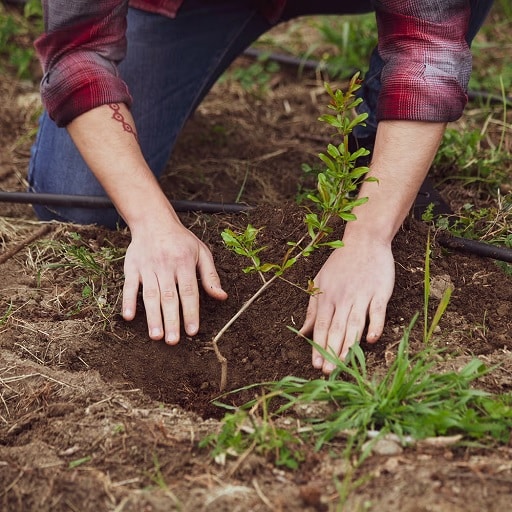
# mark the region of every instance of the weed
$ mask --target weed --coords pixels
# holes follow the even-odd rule
[[[512,26],[512,10],[511,3],[507,0],[495,0],[489,19],[484,25],[475,39],[472,46],[472,52],[475,63],[469,85],[471,89],[478,90],[497,91],[496,82],[497,77],[501,77],[507,91],[512,90],[512,69],[510,59],[510,30]]]
[[[246,67],[239,66],[225,73],[220,81],[231,80],[239,83],[243,90],[256,96],[261,97],[268,91],[269,86],[272,76],[278,72],[280,68],[278,63],[269,59],[270,54],[265,52],[260,55],[254,63]]]
[[[4,58],[7,62],[7,66],[14,69],[19,78],[31,78],[30,67],[35,61],[35,54],[32,43],[35,38],[42,30],[42,8],[40,0],[30,0],[25,4],[23,15],[13,11],[6,15],[6,8],[0,5],[0,42],[0,57]]]
[[[465,203],[458,212],[449,216],[443,216],[433,219],[428,214],[423,218],[428,222],[432,222],[439,230],[448,232],[457,237],[485,242],[489,244],[508,248],[512,248],[512,234],[510,228],[512,224],[512,193],[502,196],[498,190],[496,204],[483,208],[477,208],[471,203]],[[503,270],[506,275],[512,275],[512,264],[500,261],[495,262]]]
[[[87,463],[91,461],[92,460],[92,456],[86,456],[81,458],[70,462],[68,466],[69,469],[74,469]]]
[[[415,318],[400,341],[395,360],[382,377],[368,375],[364,353],[359,345],[352,346],[347,363],[318,347],[324,358],[334,361],[338,368],[326,379],[308,380],[291,376],[285,377],[279,381],[249,386],[242,390],[258,387],[263,388],[261,396],[234,409],[225,415],[219,431],[202,440],[201,447],[210,447],[213,459],[223,464],[228,456],[238,457],[231,474],[238,469],[250,453],[257,453],[271,459],[275,464],[294,470],[305,458],[308,446],[313,442],[317,451],[330,444],[343,433],[347,441],[342,457],[346,462],[347,470],[341,480],[334,480],[338,497],[336,510],[343,510],[350,494],[361,485],[367,482],[371,475],[358,476],[358,470],[371,452],[373,441],[365,442],[369,431],[378,431],[377,439],[393,432],[405,445],[425,438],[457,434],[461,436],[460,444],[477,442],[481,445],[499,443],[508,443],[512,426],[512,395],[494,395],[473,387],[474,382],[490,371],[481,361],[475,358],[458,371],[436,371],[435,367],[442,352],[427,344],[415,355],[411,354],[409,339]],[[275,426],[288,411],[312,403],[325,403],[320,416],[290,421],[283,430]]]
[[[270,401],[268,397],[264,395],[250,406],[249,410],[243,407],[229,413],[224,416],[221,430],[206,437],[198,444],[202,448],[210,447],[212,456],[219,464],[224,464],[228,456],[237,457],[243,462],[248,455],[253,452],[273,460],[274,464],[291,469],[297,469],[299,465],[305,458],[303,451],[303,442],[298,434],[287,428],[278,427],[269,412],[268,407]],[[231,471],[234,472],[241,462]]]
[[[43,240],[38,245],[39,251],[36,256],[31,258],[32,264],[37,270],[39,285],[45,272],[64,271],[72,271],[72,284],[78,288],[78,299],[70,301],[71,305],[65,313],[69,316],[74,316],[86,310],[92,310],[96,312],[105,328],[115,312],[121,291],[118,285],[121,271],[116,263],[120,262],[124,257],[125,251],[108,244],[101,247],[95,247],[92,241],[86,242],[78,232],[67,232],[65,240]]]
[[[172,491],[169,487],[161,471],[162,467],[156,454],[153,454],[153,468],[151,472],[147,472],[147,474],[153,483],[169,498],[170,498],[174,505],[178,511],[183,510],[183,505],[176,495]]]
[[[401,338],[395,360],[381,379],[368,377],[364,353],[360,346],[353,346],[348,362],[339,361],[324,350],[323,354],[337,364],[337,372],[327,380],[307,381],[290,376],[271,388],[273,392],[280,390],[289,400],[286,409],[298,401],[322,400],[335,405],[335,411],[329,417],[313,420],[315,431],[318,436],[317,447],[321,447],[343,429],[354,429],[360,432],[370,429],[393,433],[403,438],[410,435],[414,439],[458,433],[471,438],[483,439],[487,437],[503,442],[508,441],[508,432],[512,423],[512,396],[495,396],[470,386],[479,378],[489,371],[480,360],[474,359],[459,371],[435,372],[435,359],[442,352],[427,345],[417,355],[411,355],[409,339],[414,320]],[[489,413],[494,410],[499,413],[490,418]]]
[[[428,316],[430,297],[430,256],[431,252],[430,237],[430,231],[427,237],[427,244],[425,256],[424,288],[424,329],[423,340],[426,345],[431,341],[434,331],[438,325],[449,303],[453,290],[453,286],[448,286],[444,292],[440,302],[439,303],[431,323],[429,326]]]
[[[484,139],[484,134],[477,130],[469,131],[461,131],[450,128],[445,132],[441,145],[434,161],[434,166],[439,168],[457,171],[457,175],[447,176],[445,180],[455,179],[468,184],[479,184],[491,191],[496,191],[500,185],[507,177],[509,158],[508,152],[499,147],[484,147],[482,143]]]
[[[370,54],[377,44],[377,30],[374,14],[353,16],[338,16],[322,17],[317,26],[320,34],[324,41],[334,49],[333,53],[326,51],[323,56],[323,60],[326,64],[330,74],[333,78],[347,76],[347,70],[352,73],[356,70],[367,71],[362,65],[366,66],[369,61]]]
[[[6,311],[0,318],[0,327],[5,325],[11,316],[13,312],[13,305],[12,301],[11,301],[8,306]]]

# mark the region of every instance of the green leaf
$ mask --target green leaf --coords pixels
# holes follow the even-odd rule
[[[335,241],[325,242],[318,245],[324,246],[331,247],[329,248],[335,249],[340,248],[344,246],[344,244],[341,240],[337,240]]]

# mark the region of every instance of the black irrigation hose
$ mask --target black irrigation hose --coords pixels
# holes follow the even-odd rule
[[[442,234],[437,235],[437,240],[440,245],[446,248],[468,253],[483,257],[499,260],[510,263],[512,263],[512,249],[503,247],[494,246],[490,244],[442,233]]]
[[[260,59],[265,58],[283,65],[295,67],[300,70],[319,71],[325,70],[329,71],[329,66],[328,62],[301,58],[279,53],[270,53],[264,50],[260,50],[253,48],[249,48],[244,51],[244,55],[251,58]],[[512,106],[512,97],[503,97],[483,91],[478,91],[468,90],[468,97],[470,101],[480,100],[487,101],[491,104],[502,104],[506,103],[508,106]],[[345,78],[352,76],[357,70],[350,69]]]
[[[12,192],[0,191],[0,202],[46,205],[80,208],[112,208],[113,204],[107,197],[72,195],[64,195],[44,193],[22,192]],[[446,234],[439,234],[437,238],[440,245],[446,248],[452,249],[502,261],[512,263],[512,249],[494,246],[486,243],[453,236]],[[251,210],[255,207],[234,203],[222,203],[179,200],[170,202],[176,211],[183,212],[200,211],[204,213],[238,213]]]
[[[66,207],[73,208],[114,208],[113,204],[107,197],[78,195],[66,195],[46,193],[24,192],[12,192],[0,191],[0,202],[4,202]],[[221,203],[197,201],[177,200],[172,200],[171,203],[174,209],[178,212],[184,212],[199,211],[205,213],[237,213],[250,210],[251,206],[235,203]]]

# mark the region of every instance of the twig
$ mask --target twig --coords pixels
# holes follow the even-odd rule
[[[32,243],[39,238],[45,235],[51,231],[53,227],[49,224],[45,224],[35,232],[33,233],[18,244],[10,249],[0,254],[0,264],[4,263],[15,255],[24,248]]]
[[[261,500],[271,511],[275,510],[275,508],[268,498],[265,495],[262,491],[255,477],[252,481],[253,486],[255,489],[258,496]]]
[[[4,496],[5,495],[15,486],[16,486],[19,481],[24,475],[25,474],[23,469],[22,469],[15,479],[4,489],[2,493],[0,493],[0,497]]]
[[[237,460],[229,471],[228,474],[228,478],[232,478],[233,476],[243,464],[245,461],[253,451],[255,447],[257,442],[255,438],[250,446],[247,449]]]
[[[4,378],[0,378],[0,383],[4,385],[12,382],[16,382],[34,377],[40,377],[48,380],[55,383],[75,389],[79,389],[77,386],[61,381],[44,374],[38,372],[38,373],[27,374],[23,375]]]

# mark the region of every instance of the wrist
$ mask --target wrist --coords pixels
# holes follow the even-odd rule
[[[371,222],[366,222],[358,218],[356,220],[348,222],[345,228],[343,239],[345,246],[347,243],[360,245],[385,246],[391,246],[392,241],[397,231],[390,229],[389,224],[377,225]]]

